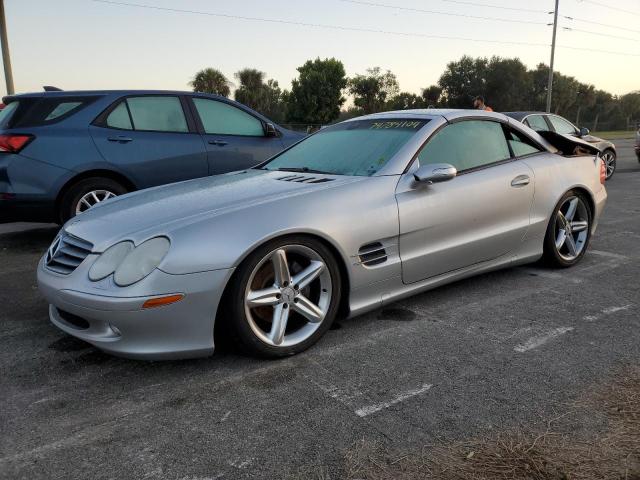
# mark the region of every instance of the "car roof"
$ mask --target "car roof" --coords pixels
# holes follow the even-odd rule
[[[394,118],[417,118],[432,119],[435,117],[442,117],[448,120],[463,117],[470,117],[493,118],[506,120],[506,116],[502,113],[471,109],[411,109],[407,110],[402,110],[383,112],[357,117],[346,121],[352,121],[366,119],[381,119],[393,117]]]
[[[90,96],[117,95],[147,95],[151,94],[172,95],[200,95],[215,98],[226,98],[219,95],[199,92],[172,90],[122,90],[115,89],[111,90],[77,90],[30,92],[23,93],[5,96],[3,100],[11,101],[22,98],[44,98],[67,97]]]

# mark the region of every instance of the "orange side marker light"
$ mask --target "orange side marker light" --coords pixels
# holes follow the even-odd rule
[[[185,295],[183,294],[176,294],[172,295],[150,299],[144,302],[142,308],[144,309],[157,307],[171,304],[179,301],[183,299]]]

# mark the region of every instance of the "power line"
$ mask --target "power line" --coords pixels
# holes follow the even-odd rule
[[[481,16],[466,14],[455,13],[423,9],[398,6],[359,0],[338,0],[346,3],[383,8],[405,11],[448,16],[458,17],[488,21],[496,21],[512,23],[517,23],[541,25],[547,25],[547,22],[542,22],[494,17]]]
[[[630,29],[632,28],[627,28],[616,25],[599,22],[584,19],[575,17],[567,16],[563,16],[565,19],[573,21],[602,26],[619,30],[623,30],[635,33],[640,33],[640,30]]]
[[[603,3],[593,0],[577,0],[582,2],[589,3],[600,6],[601,7],[607,8],[629,14],[637,16],[640,16],[640,13],[616,7]]]
[[[347,31],[352,31],[368,33],[375,33],[399,36],[428,38],[452,40],[458,40],[499,44],[535,46],[547,47],[549,44],[525,42],[483,39],[418,33],[416,32],[406,32],[383,30],[348,26],[303,22],[236,15],[182,9],[149,5],[111,0],[90,0],[94,2],[119,6],[136,7],[178,13],[196,14],[222,18],[261,22],[282,24]]]
[[[566,31],[572,31],[589,34],[619,39],[625,40],[629,41],[640,42],[640,39],[636,39],[628,37],[613,35],[604,33],[596,32],[568,27],[561,27]]]
[[[482,7],[498,9],[515,11],[519,11],[533,13],[541,13],[548,14],[547,10],[540,10],[523,8],[513,7],[507,7],[498,5],[475,2],[460,0],[442,0],[442,1],[450,3]]]
[[[408,32],[392,31],[346,26],[303,22],[236,15],[164,7],[135,3],[110,0],[89,0],[93,2],[119,6],[142,8],[178,13],[193,14],[215,17],[257,22],[281,24],[346,31],[353,31],[365,33],[373,33],[407,37],[432,38],[432,39],[455,40],[496,44],[532,46],[541,47],[549,47],[549,44],[485,39],[417,33],[418,32]],[[594,52],[599,52],[627,56],[640,56],[639,54],[620,52],[596,50],[588,48],[561,46],[564,48]]]
[[[614,51],[605,50],[588,48],[580,47],[576,47],[564,45],[558,45],[558,47],[566,49],[576,50],[610,54],[624,56],[629,56],[640,57],[640,53],[633,53]]]

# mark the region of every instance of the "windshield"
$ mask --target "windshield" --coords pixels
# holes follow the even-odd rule
[[[371,176],[384,167],[387,163],[413,135],[427,123],[429,119],[373,119],[345,122],[323,129],[282,153],[260,168],[270,170],[284,170],[358,176]]]

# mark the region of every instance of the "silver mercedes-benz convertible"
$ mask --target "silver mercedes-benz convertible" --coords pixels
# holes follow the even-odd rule
[[[357,118],[322,129],[255,168],[135,192],[103,203],[66,223],[38,265],[38,284],[49,303],[50,320],[60,329],[115,355],[150,359],[204,356],[214,352],[214,335],[228,335],[248,354],[271,357],[295,354],[314,344],[330,327],[337,315],[351,317],[412,294],[481,272],[535,261],[541,258],[554,267],[569,267],[582,259],[605,204],[604,165],[596,152],[578,144],[562,151],[519,122],[497,113],[455,110],[416,110],[384,113]]]

